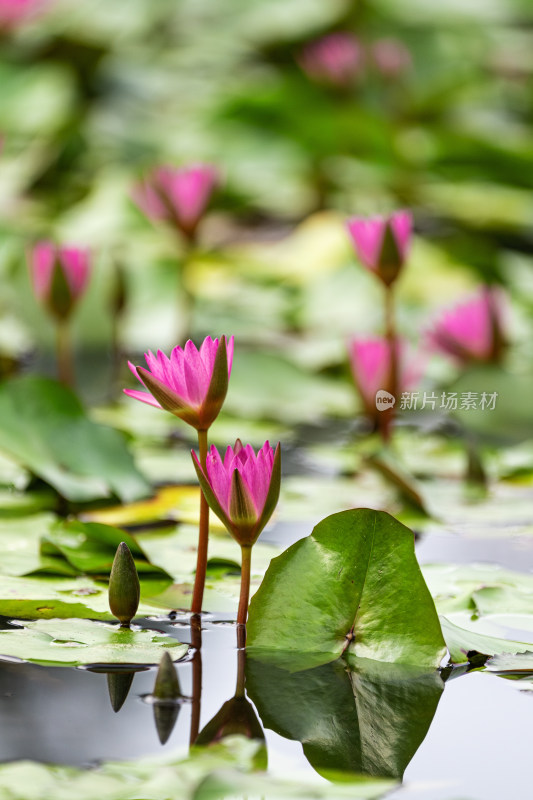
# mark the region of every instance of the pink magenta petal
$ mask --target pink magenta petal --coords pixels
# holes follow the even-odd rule
[[[373,271],[377,270],[379,257],[385,224],[383,218],[377,217],[370,219],[361,218],[357,217],[348,221],[348,229],[354,243],[358,257],[365,267]]]
[[[59,248],[58,256],[73,297],[78,298],[82,295],[85,290],[89,278],[90,270],[90,258],[88,250],[72,246],[68,246]]]
[[[158,402],[150,393],[136,390],[124,389],[123,392],[127,395],[142,402],[155,407],[162,409],[161,405]]]
[[[43,300],[46,296],[50,288],[51,281],[56,255],[55,248],[53,244],[47,241],[43,241],[36,244],[31,252],[30,265],[31,275],[34,291],[38,299]]]
[[[226,514],[229,514],[231,479],[230,475],[224,465],[216,448],[212,447],[208,455],[206,464],[207,468],[207,477],[216,498]]]
[[[396,240],[398,250],[403,260],[407,257],[411,239],[413,222],[412,215],[408,210],[401,210],[392,215],[390,219],[390,224]]]

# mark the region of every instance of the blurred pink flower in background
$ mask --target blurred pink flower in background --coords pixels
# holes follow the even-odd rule
[[[412,59],[411,54],[407,48],[400,40],[393,38],[384,38],[374,42],[370,49],[370,56],[372,61],[379,72],[385,77],[389,78],[394,78],[407,71],[412,66]]]
[[[234,342],[233,336],[226,342],[226,336],[213,340],[208,336],[198,350],[191,340],[187,341],[184,348],[177,346],[172,350],[170,358],[160,351],[155,356],[150,351],[144,355],[148,368],[136,367],[129,361],[129,366],[132,372],[148,390],[148,392],[124,389],[125,394],[150,405],[169,411],[198,430],[207,430],[218,414],[225,398],[232,366]]]
[[[254,543],[270,518],[279,498],[281,473],[280,468],[280,444],[274,450],[267,441],[256,454],[250,443],[245,446],[238,439],[234,447],[228,446],[223,460],[214,445],[209,450],[204,471],[196,454],[192,452],[193,459],[201,486],[207,501],[211,508],[219,517],[236,540],[243,546],[248,546]]]
[[[363,50],[358,40],[353,34],[346,32],[336,32],[324,36],[307,44],[301,52],[298,60],[301,67],[311,79],[340,87],[345,87],[350,85],[360,72],[363,65]]]
[[[376,336],[362,339],[354,337],[349,340],[348,347],[351,368],[353,377],[367,414],[373,418],[377,418],[380,413],[376,406],[376,393],[380,390],[389,391],[391,364],[391,349],[388,339]],[[414,354],[408,351],[407,344],[400,340],[397,344],[398,374],[398,382],[397,391],[401,393],[410,389],[418,383],[423,373],[424,367],[423,359],[415,358]]]
[[[0,0],[0,31],[14,29],[29,20],[35,15],[41,11],[47,3],[47,0]]]
[[[463,365],[472,362],[498,362],[501,358],[504,345],[503,326],[503,298],[500,292],[494,288],[484,287],[475,295],[451,309],[443,312],[428,334],[429,344],[443,353],[450,356]]]
[[[133,190],[133,199],[146,216],[155,221],[165,220],[174,225],[189,238],[193,238],[197,227],[206,210],[219,179],[218,172],[214,166],[207,164],[198,164],[179,168],[164,166],[158,168]]]
[[[59,318],[67,318],[77,302],[86,290],[91,270],[89,249],[69,245],[59,247],[48,241],[41,241],[34,246],[30,255],[30,272],[34,291],[37,298],[46,305],[53,314]]]
[[[362,264],[369,270],[381,278],[386,285],[390,285],[397,277],[408,255],[412,234],[412,214],[406,210],[400,210],[389,216],[355,217],[348,220],[347,227],[358,257]]]

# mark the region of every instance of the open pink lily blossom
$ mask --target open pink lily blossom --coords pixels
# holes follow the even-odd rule
[[[470,362],[497,362],[501,358],[504,341],[502,329],[502,297],[495,289],[485,287],[475,295],[452,309],[444,312],[428,335],[430,345],[463,364]]]
[[[358,257],[362,264],[370,271],[376,274],[388,286],[397,278],[409,252],[412,233],[412,214],[406,210],[400,210],[389,216],[378,216],[367,218],[355,217],[348,220],[347,227]]]
[[[43,241],[36,244],[30,254],[30,272],[34,291],[37,298],[46,305],[57,318],[64,319],[69,316],[78,300],[85,292],[91,271],[90,256],[88,249],[74,246],[66,246],[58,247],[49,242]]]
[[[360,72],[363,65],[363,50],[357,38],[348,32],[337,32],[329,34],[307,44],[301,53],[299,59],[300,65],[307,75],[313,80],[339,87],[346,87],[350,85]]]
[[[205,472],[196,454],[192,452],[193,459],[203,493],[208,504],[241,546],[248,547],[253,545],[270,518],[279,499],[281,475],[281,453],[279,443],[274,451],[267,440],[257,454],[249,443],[245,447],[238,439],[234,447],[228,446],[223,460],[214,445],[208,451]]]
[[[158,168],[146,179],[137,186],[133,193],[133,198],[141,210],[153,221],[167,221],[174,225],[189,237],[193,236],[199,223],[205,212],[219,179],[217,170],[210,164],[197,164],[180,168],[165,166]]]
[[[391,350],[389,341],[382,337],[371,337],[364,339],[352,338],[348,344],[351,369],[355,383],[362,400],[367,415],[375,419],[381,413],[378,409],[376,403],[376,395],[381,390],[387,391],[390,383],[391,357]],[[407,391],[418,383],[423,373],[424,365],[421,359],[414,359],[413,354],[408,352],[406,343],[400,340],[397,344],[398,368],[398,392]]]
[[[233,358],[234,340],[233,335],[227,342],[225,336],[214,340],[209,335],[198,349],[190,339],[183,348],[178,346],[173,349],[169,358],[159,350],[156,355],[149,351],[145,356],[148,368],[136,367],[129,361],[129,366],[132,372],[148,390],[148,392],[128,389],[124,389],[125,394],[150,405],[167,410],[183,420],[198,430],[207,430],[218,415],[226,396]]]
[[[28,21],[44,7],[46,0],[0,0],[0,31],[13,29],[23,24]]]

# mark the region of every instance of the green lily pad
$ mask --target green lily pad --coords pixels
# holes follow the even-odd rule
[[[0,388],[0,449],[55,488],[66,499],[75,502],[83,502],[114,495],[127,502],[147,495],[150,490],[144,479],[136,469],[122,434],[115,430],[93,423],[85,414],[76,396],[62,385],[50,379],[25,376],[2,384]]]
[[[160,580],[166,579],[170,582],[172,577],[163,569],[150,562],[136,540],[128,533],[111,526],[97,523],[85,523],[78,521],[56,523],[41,541],[41,554],[45,562],[36,572],[54,572],[56,567],[70,568],[73,574],[91,574],[105,577],[109,575],[117,548],[121,542],[125,542],[133,555],[138,573],[145,578],[151,575]]]
[[[423,666],[429,668],[438,666],[445,652],[445,646],[434,604],[423,578],[414,553],[414,534],[387,513],[368,509],[357,509],[332,515],[317,525],[311,535],[297,542],[272,562],[258,591],[252,599],[249,612],[247,645],[250,653],[260,659],[288,665],[294,670],[308,668],[333,661],[346,651],[363,658]]]
[[[187,654],[188,647],[169,636],[149,630],[136,630],[83,619],[48,619],[24,623],[24,626],[0,631],[0,657],[15,657],[23,660],[46,665],[76,666],[92,664],[158,664],[164,650],[168,650],[175,661]]]
[[[292,673],[271,664],[262,663],[252,658],[247,660],[246,673],[247,692],[258,710],[264,725],[284,737],[301,742],[306,756],[313,767],[326,778],[333,773],[354,772],[380,777],[400,778],[427,733],[437,707],[444,685],[437,671],[424,672],[415,667],[366,661],[349,658],[349,667],[343,659],[308,670]]]
[[[495,672],[523,673],[527,675],[533,675],[533,651],[528,651],[514,654],[508,653],[502,653],[489,658],[485,665],[485,669]]]
[[[0,616],[22,619],[81,618],[112,620],[113,616],[109,609],[107,585],[96,582],[87,577],[25,577],[3,576],[0,582]],[[151,601],[150,594],[162,594],[169,582],[152,580],[141,580],[141,602],[137,613],[138,617],[161,613],[161,611],[173,608],[173,604],[166,604],[162,596],[157,603]]]
[[[533,615],[522,615],[522,620],[518,621],[516,616],[497,615],[498,628],[505,630],[505,622],[507,622],[511,631],[515,625],[526,622],[530,625],[529,641],[519,641],[491,635],[490,617],[485,617],[475,621],[466,612],[458,612],[448,617],[441,617],[441,623],[442,629],[450,655],[451,661],[455,663],[463,663],[467,661],[470,653],[475,652],[490,656],[505,653],[523,653],[533,649]]]

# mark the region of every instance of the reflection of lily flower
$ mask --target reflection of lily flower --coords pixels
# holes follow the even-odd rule
[[[360,72],[363,65],[363,51],[357,38],[348,32],[337,32],[329,34],[307,44],[301,53],[299,59],[300,65],[307,75],[313,80],[339,87],[345,87],[350,85]]]
[[[190,339],[182,349],[179,345],[173,349],[169,358],[159,350],[155,356],[150,351],[144,355],[149,369],[129,364],[131,371],[149,391],[124,389],[125,394],[150,405],[169,411],[198,430],[207,430],[217,416],[225,399],[233,358],[233,336],[226,342],[226,336],[213,340],[208,336],[198,350]]]
[[[486,287],[466,301],[443,313],[428,335],[429,342],[436,349],[454,358],[463,365],[472,362],[498,362],[501,358],[504,341],[502,329],[502,297],[495,289]]]
[[[141,210],[151,219],[155,221],[165,220],[171,223],[189,238],[193,237],[219,179],[217,171],[211,164],[197,164],[180,168],[164,166],[157,169],[134,189],[133,198]]]

